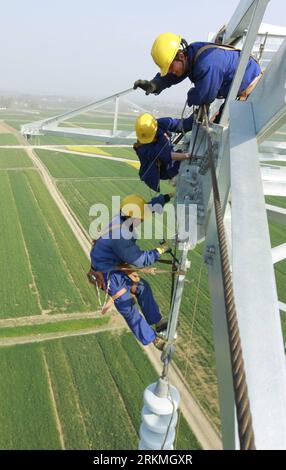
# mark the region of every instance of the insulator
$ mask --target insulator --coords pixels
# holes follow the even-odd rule
[[[144,390],[144,406],[141,413],[142,421],[139,433],[140,437],[139,448],[141,450],[158,450],[162,449],[167,450],[172,450],[176,434],[175,429],[178,417],[177,411],[180,400],[180,396],[178,390],[174,387],[168,385],[167,379],[160,378],[157,382],[150,385]]]

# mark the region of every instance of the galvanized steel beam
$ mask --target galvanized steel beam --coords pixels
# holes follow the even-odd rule
[[[259,157],[257,145],[252,106],[250,102],[243,103],[233,102],[230,106],[230,168],[232,195],[232,246],[234,291],[243,351],[250,402],[257,449],[286,449],[286,376],[285,359],[275,279],[271,253],[271,249],[259,163]]]
[[[258,142],[260,143],[267,139],[269,139],[274,132],[281,128],[282,125],[286,124],[286,90],[285,86],[286,68],[286,38],[283,43],[273,58],[264,75],[248,99],[253,105],[254,119]],[[280,145],[282,153],[286,149],[285,142],[282,144],[276,143],[275,153]],[[273,146],[270,145],[270,150],[273,151]]]

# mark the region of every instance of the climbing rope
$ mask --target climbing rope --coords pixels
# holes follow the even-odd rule
[[[227,243],[224,226],[220,199],[213,154],[212,141],[207,112],[204,107],[204,122],[208,140],[208,154],[212,180],[214,204],[216,218],[222,273],[227,323],[229,337],[230,353],[231,359],[235,400],[237,416],[240,445],[241,450],[255,450],[255,446],[254,433],[252,425],[252,419],[248,394],[241,343],[236,310],[228,252]]]

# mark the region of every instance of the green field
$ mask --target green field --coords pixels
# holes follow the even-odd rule
[[[53,177],[58,178],[75,178],[98,177],[137,177],[137,171],[131,166],[129,164],[115,161],[110,161],[94,157],[88,157],[45,150],[37,149],[36,152],[42,161],[46,166]]]
[[[0,245],[1,294],[1,310],[0,314],[1,318],[23,315],[39,314],[42,310],[50,313],[61,312],[89,311],[96,309],[97,305],[93,289],[86,281],[86,271],[89,265],[88,261],[79,247],[78,243],[49,194],[37,172],[32,169],[20,172],[0,172],[1,184],[3,195],[0,201],[0,216],[3,221],[2,234]]]
[[[124,147],[101,147],[103,148],[101,149],[106,151],[113,156],[116,157],[131,159],[138,160],[137,154],[136,153],[133,149],[131,145],[130,148]]]
[[[69,320],[52,322],[48,322],[44,324],[26,325],[25,326],[0,328],[0,338],[7,338],[25,336],[45,334],[53,333],[78,332],[82,330],[91,329],[95,329],[103,326],[108,324],[110,317],[106,316],[104,317],[96,318],[92,318],[77,320]]]
[[[0,145],[19,145],[19,142],[16,136],[12,134],[1,134],[0,132]]]
[[[143,391],[148,384],[157,379],[157,375],[131,334],[106,333],[56,340],[25,346],[0,348],[0,363],[5,387],[0,387],[0,399],[5,402],[0,414],[0,449],[40,448],[47,449],[64,447],[68,449],[124,449],[137,447]],[[93,288],[87,284],[85,274],[89,263],[55,204],[51,199],[37,171],[25,170],[20,172],[0,171],[0,183],[5,195],[0,202],[0,217],[4,222],[0,247],[0,274],[3,281],[0,290],[2,300],[0,316],[5,317],[38,314],[42,311],[53,313],[96,310],[97,306]],[[199,245],[189,256],[192,264],[188,274],[182,301],[176,353],[174,358],[198,402],[218,431],[220,425],[212,323],[206,264],[202,263],[203,245]],[[154,194],[136,178],[138,171],[125,163],[37,149],[38,155],[56,181],[56,185],[86,230],[90,226],[89,208],[96,203],[104,203],[110,208],[112,195],[124,196],[129,193],[139,193],[149,201]],[[1,329],[0,337],[13,337],[63,331],[77,331],[91,327],[95,320],[83,319],[48,324]],[[168,316],[171,285],[171,277],[166,275],[144,276],[151,285],[163,316]],[[31,381],[31,402],[37,393],[35,409],[24,410],[25,403],[18,390],[15,397],[10,397],[12,385],[22,379],[22,371],[18,371],[17,354],[26,358],[26,375],[21,390],[25,394]],[[181,418],[176,449],[196,449],[198,445],[185,421]],[[280,300],[286,303],[286,260],[275,265],[277,285]],[[272,247],[285,242],[285,226],[270,224],[270,232]],[[137,158],[131,148],[100,147],[116,157]],[[13,167],[8,153],[3,159],[3,169],[20,167],[17,158],[31,162],[26,155],[14,158]],[[26,423],[28,412],[32,423],[38,424],[28,426],[29,435],[18,437]],[[266,198],[268,203],[286,207],[285,198]],[[143,248],[148,249],[157,245],[159,240],[137,242]],[[167,182],[161,188],[163,193],[174,191]],[[5,428],[9,409],[16,409],[14,414]],[[286,339],[286,320],[282,317],[283,330]],[[35,360],[37,377],[31,377]],[[51,398],[51,387],[56,407],[56,415]],[[46,423],[39,432],[39,422]],[[41,400],[45,400],[45,406],[41,407]],[[17,419],[22,422],[17,429]]]
[[[96,147],[80,146],[76,146],[76,148],[72,149],[67,148],[68,150],[87,153],[96,154],[99,149],[98,153],[102,151],[106,153],[109,155],[116,157],[130,159],[137,161],[138,161],[138,158],[132,146],[128,147],[113,147],[105,145],[106,146],[97,145]]]
[[[267,165],[283,166],[286,166],[286,162],[285,161],[281,161],[277,160],[278,161],[271,161],[273,160],[266,162],[261,162]]]
[[[60,125],[60,127],[75,127],[92,128],[112,130],[113,128],[113,123],[114,119],[112,114],[108,116],[108,115],[97,114],[91,115],[83,114],[85,115],[81,115],[75,116],[69,120],[63,121]],[[117,129],[120,130],[133,131],[135,126],[135,121],[138,116],[127,116],[119,115],[117,122]]]
[[[74,119],[71,121],[67,121],[60,123],[59,127],[79,128],[80,127],[90,129],[95,129],[112,130],[113,128],[113,121],[106,123],[98,119],[94,121],[90,122],[80,120],[76,120]],[[122,122],[118,119],[117,130],[131,131],[129,132],[134,131],[135,126],[133,122],[127,123]]]
[[[193,281],[192,287],[186,285],[181,311],[181,323],[178,342],[178,349],[175,359],[182,371],[187,370],[187,377],[192,391],[207,414],[219,429],[219,416],[212,325],[208,287],[207,269],[203,263],[202,272],[196,309],[197,286],[201,264],[201,255],[204,246],[199,246],[190,256],[193,264],[188,277]],[[110,179],[107,184],[105,180],[87,181],[73,181],[64,179],[56,184],[73,210],[86,229],[89,227],[91,220],[88,215],[89,208],[96,203],[105,203],[110,207],[110,195],[118,195],[123,196],[129,193],[137,192],[148,199],[152,196],[144,184],[138,182],[134,184],[134,180],[118,181]],[[167,315],[169,308],[169,302],[166,293],[170,291],[170,279],[164,276],[152,277],[147,278],[151,284],[163,314]],[[283,261],[275,266],[278,292],[280,300],[285,302],[286,261]],[[270,230],[272,246],[285,242],[285,228],[276,224],[270,224]],[[155,243],[145,242],[140,242],[142,247],[149,248]],[[168,184],[164,184],[162,190],[168,191],[173,190]],[[276,199],[271,198],[271,203],[276,203]],[[280,205],[285,204],[285,199],[280,201]],[[192,331],[192,340],[190,344],[191,329]]]
[[[0,289],[1,304],[0,311],[0,317],[4,318],[6,317],[24,315],[31,315],[40,313],[41,309],[39,302],[38,293],[30,266],[30,260],[25,243],[17,205],[12,187],[12,181],[16,175],[2,171],[0,177],[1,196],[0,201],[1,235],[0,244],[0,276],[1,280]]]
[[[286,208],[286,199],[285,197],[271,196],[267,196],[265,199],[267,204],[274,205],[284,208]]]
[[[32,167],[34,166],[32,162],[25,151],[21,149],[0,149],[0,169],[8,169],[28,167]]]
[[[275,272],[276,280],[278,295],[280,301],[286,303],[286,288],[285,290],[286,282],[286,259],[275,264]],[[286,230],[285,225],[279,224],[269,224],[271,243],[273,247],[277,246],[281,244],[286,243]],[[286,208],[286,197],[268,196],[265,198],[267,204],[275,205],[279,207]],[[285,341],[286,339],[286,329],[285,331]]]
[[[20,131],[22,125],[30,123],[35,120],[38,120],[38,116],[36,119],[35,116],[31,116],[30,118],[28,117],[10,118],[6,118],[5,121],[9,126],[18,131]]]
[[[110,449],[136,449],[138,445],[138,435],[142,405],[143,392],[147,385],[157,380],[157,374],[130,333],[119,334],[99,333],[95,335],[73,337],[36,344],[16,346],[0,349],[1,382],[5,383],[5,387],[0,387],[1,408],[0,413],[0,449],[57,449],[63,447],[67,449],[95,449],[99,450]],[[198,449],[199,445],[182,417],[177,437],[177,449]]]
[[[77,145],[75,144],[82,145],[95,145],[100,142],[95,138],[91,137],[69,136],[68,137],[57,135],[40,135],[38,136],[33,136],[29,137],[29,142],[33,145]]]
[[[0,448],[4,450],[9,449],[60,449],[60,445],[55,418],[49,392],[48,380],[42,353],[41,349],[37,344],[30,346],[22,346],[0,349],[1,384],[0,389],[0,399],[1,403],[0,414]]]
[[[195,301],[197,293],[197,285],[201,262],[202,247],[198,247],[190,256],[192,263],[192,268],[189,273],[188,280],[192,280],[192,286],[186,284],[181,310],[181,323],[178,342],[178,350],[175,359],[182,371],[186,371],[187,379],[191,389],[201,405],[216,427],[219,428],[219,416],[213,340],[212,325],[208,288],[207,271],[203,264],[197,307],[195,312]],[[95,181],[76,181],[66,180],[58,181],[57,185],[72,209],[87,230],[92,220],[88,215],[90,207],[96,203],[105,203],[110,209],[111,195],[125,196],[126,194],[137,192],[150,201],[152,195],[146,186],[138,181],[128,180],[120,181],[111,179],[107,181],[99,178]],[[160,276],[151,276],[147,277],[151,285],[163,315],[167,317],[169,310],[169,295],[171,284],[170,276],[164,275]],[[142,247],[147,249],[156,246],[158,241],[139,242]],[[174,189],[166,183],[161,186],[164,193]],[[109,165],[114,162],[107,162],[106,168],[108,172]],[[190,340],[192,327],[193,331],[191,345]],[[54,163],[58,163],[55,158]]]

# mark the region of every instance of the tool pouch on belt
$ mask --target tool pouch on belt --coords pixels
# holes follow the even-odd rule
[[[106,287],[104,279],[103,273],[99,271],[95,271],[91,268],[87,274],[88,279],[90,283],[105,291],[106,293]]]
[[[132,294],[135,294],[136,292],[137,286],[140,280],[140,275],[139,277],[138,272],[134,271],[134,268],[128,264],[127,263],[123,263],[118,266],[119,270],[120,270],[126,273],[127,276],[132,280],[133,284],[130,290]]]

